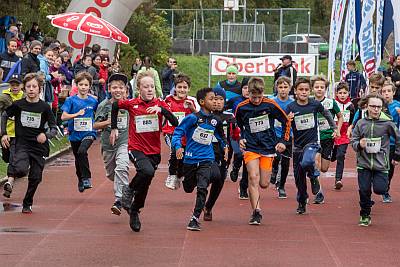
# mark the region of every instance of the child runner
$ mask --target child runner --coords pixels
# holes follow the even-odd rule
[[[120,136],[113,147],[110,143],[111,121],[111,114],[112,104],[118,100],[127,98],[127,88],[128,78],[123,74],[117,73],[111,75],[108,80],[108,89],[111,99],[104,99],[99,105],[95,115],[94,129],[102,129],[101,140],[101,150],[106,171],[106,175],[109,180],[113,181],[114,189],[115,201],[111,208],[112,213],[120,216],[122,207],[121,201],[123,188],[129,184],[129,167],[128,144],[128,114],[126,110],[121,110],[118,115],[118,121],[117,125],[120,135]]]
[[[165,103],[169,106],[170,110],[178,120],[179,124],[183,119],[184,117],[192,113],[200,110],[199,106],[196,99],[194,97],[188,96],[190,90],[191,82],[190,77],[182,73],[176,75],[174,80],[175,88],[173,95],[169,95],[164,99]],[[176,152],[171,145],[172,136],[175,129],[168,121],[163,128],[163,132],[165,135],[165,140],[167,144],[171,150],[169,162],[169,174],[166,179],[165,186],[170,189],[174,190],[179,188],[181,179],[183,176],[182,170],[183,164],[183,160],[178,160],[176,157]],[[186,145],[186,140],[182,140],[183,145]]]
[[[271,178],[270,182],[276,186],[278,190],[278,198],[282,199],[286,199],[287,195],[285,189],[285,185],[289,170],[290,160],[292,153],[292,145],[290,140],[286,146],[286,150],[281,153],[277,153],[277,155],[274,159],[272,165],[272,171]],[[276,83],[277,93],[277,97],[272,98],[286,113],[287,106],[295,100],[289,97],[289,93],[291,89],[291,79],[285,76],[282,76],[277,79]],[[278,138],[282,138],[282,133],[283,131],[281,123],[277,120],[275,120],[275,128],[276,134]],[[280,168],[280,179],[278,183],[277,176]]]
[[[384,100],[380,95],[367,95],[367,108],[366,117],[360,120],[356,125],[353,132],[353,136],[351,140],[352,147],[357,153],[357,164],[360,202],[360,215],[359,226],[368,226],[372,223],[370,214],[372,205],[371,196],[371,187],[372,185],[374,193],[381,195],[387,192],[388,186],[388,173],[390,168],[388,160],[388,156],[390,152],[390,137],[395,138],[395,150],[391,164],[396,165],[400,162],[400,134],[398,129],[388,116],[382,111]]]
[[[92,188],[91,177],[88,155],[88,150],[92,144],[96,137],[96,132],[93,128],[94,115],[97,108],[97,100],[89,94],[92,83],[92,76],[87,72],[84,71],[77,74],[75,78],[75,83],[77,84],[78,94],[67,98],[61,109],[63,112],[61,118],[63,121],[68,120],[69,139],[75,159],[76,174],[78,179],[78,191],[82,193],[84,190]]]
[[[217,165],[215,159],[212,141],[213,137],[215,136],[224,150],[224,159],[227,160],[227,156],[228,150],[224,136],[222,122],[212,113],[215,103],[215,94],[211,88],[204,88],[197,91],[196,97],[201,108],[199,112],[186,116],[180,124],[175,130],[172,139],[172,146],[175,147],[177,159],[184,159],[184,164],[183,169],[185,177],[182,183],[185,193],[192,193],[195,187],[197,187],[196,201],[192,216],[187,227],[189,231],[201,231],[199,220],[201,213],[204,209],[207,195],[207,189],[210,183],[220,183],[221,179],[219,170]],[[185,135],[187,139],[186,148],[183,148],[181,141]]]
[[[14,102],[23,98],[24,96],[21,85],[22,83],[20,75],[15,74],[10,77],[8,83],[10,84],[10,88],[3,91],[3,92],[0,96],[0,110],[1,114]],[[14,183],[15,177],[8,177],[8,181],[4,184],[4,188],[3,197],[10,198],[12,191]],[[10,139],[10,144],[15,137],[15,122],[13,118],[7,119],[7,134]],[[2,147],[2,158],[4,162],[9,163],[10,153],[10,149],[14,149],[14,146],[8,147]]]
[[[317,165],[319,170],[324,173],[328,171],[332,157],[332,155],[334,144],[334,140],[336,137],[340,137],[340,130],[343,123],[343,118],[339,107],[335,100],[325,97],[326,93],[326,90],[329,85],[329,83],[325,77],[322,75],[311,77],[311,85],[314,93],[315,99],[323,105],[325,109],[330,111],[333,117],[337,116],[336,117],[338,121],[336,130],[331,128],[328,122],[322,114],[318,114],[318,122],[320,138],[320,143],[321,149],[320,153],[321,159],[317,161]],[[314,203],[316,204],[320,204],[324,203],[324,195],[322,191],[322,185],[319,193],[315,196]],[[321,184],[321,181],[318,182]]]
[[[113,146],[118,138],[118,119],[119,109],[126,109],[129,113],[129,126],[128,149],[129,157],[136,169],[136,175],[134,176],[127,189],[123,191],[122,200],[123,208],[129,209],[130,219],[130,226],[133,231],[139,232],[141,228],[141,223],[139,217],[140,209],[144,207],[145,202],[150,184],[155,174],[157,167],[161,160],[161,150],[160,135],[162,128],[162,121],[164,116],[173,126],[178,126],[178,121],[168,109],[168,106],[161,100],[156,97],[155,85],[152,71],[141,71],[137,77],[137,83],[139,94],[139,98],[115,101],[112,106],[110,144]]]
[[[386,80],[381,91],[381,94],[387,103],[388,105],[388,110],[393,122],[395,123],[397,128],[400,129],[400,102],[394,99],[395,94],[396,92],[396,88],[393,83],[390,82]],[[393,179],[395,165],[391,162],[394,157],[395,149],[395,142],[394,138],[390,138],[390,146],[389,161],[390,167],[388,175],[388,187],[387,191],[382,196],[384,203],[391,203],[392,201],[391,195],[389,193],[391,181],[392,177]]]
[[[262,78],[254,77],[249,80],[249,99],[239,104],[236,110],[236,114],[237,123],[241,130],[241,136],[240,145],[244,152],[244,159],[249,175],[249,190],[250,202],[253,212],[249,221],[249,225],[259,225],[262,218],[260,204],[259,202],[260,198],[259,187],[264,188],[268,188],[272,167],[272,162],[275,155],[275,151],[282,153],[285,149],[290,137],[290,122],[285,113],[276,102],[263,96],[265,86]],[[278,139],[275,134],[274,123],[276,118],[284,127],[282,138]]]
[[[1,121],[2,143],[3,148],[12,146],[9,167],[7,173],[8,177],[14,177],[18,178],[23,177],[29,172],[28,177],[28,187],[23,202],[22,213],[32,213],[33,198],[39,184],[42,180],[42,175],[45,163],[45,159],[49,154],[49,145],[48,140],[57,134],[57,130],[54,116],[49,105],[42,101],[39,96],[43,85],[43,80],[37,74],[31,73],[25,76],[23,84],[27,97],[16,101],[3,113]],[[15,125],[15,137],[10,144],[10,138],[7,133],[7,122],[10,117],[14,117]]]
[[[336,129],[336,124],[330,112],[324,108],[320,102],[316,100],[309,99],[311,88],[310,90],[311,84],[309,80],[304,78],[298,78],[295,84],[294,89],[296,100],[287,106],[288,117],[292,119],[293,139],[293,167],[296,186],[298,191],[297,196],[298,205],[297,212],[299,214],[304,214],[306,211],[306,202],[308,198],[307,189],[306,176],[307,174],[312,177],[316,177],[315,170],[315,162],[319,155],[320,145],[319,147],[318,117],[318,113],[321,113],[328,121],[331,128]],[[317,178],[311,180],[312,193],[315,195],[320,191],[320,186]]]
[[[340,137],[335,139],[335,144],[332,159],[332,161],[337,161],[336,168],[335,182],[334,189],[339,190],[343,187],[342,179],[343,175],[345,157],[348,145],[351,142],[347,135],[347,129],[354,116],[355,109],[349,96],[349,85],[345,82],[340,82],[336,88],[336,101],[340,109],[343,116],[343,124],[342,124]]]

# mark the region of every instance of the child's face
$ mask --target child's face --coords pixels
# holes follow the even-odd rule
[[[152,77],[144,77],[140,80],[139,89],[140,94],[141,98],[145,101],[149,101],[152,100],[155,96],[155,88],[154,81]]]
[[[313,91],[316,98],[320,99],[324,97],[326,92],[326,88],[325,83],[324,81],[316,81],[313,86]]]
[[[223,97],[219,95],[216,95],[214,98],[215,105],[215,109],[213,110],[218,111],[223,111],[224,107],[225,101]]]
[[[214,97],[215,99],[215,93],[213,92],[208,92],[204,100],[200,100],[199,104],[200,104],[202,108],[208,111],[213,111],[215,106],[215,102]]]
[[[379,93],[382,87],[379,84],[375,83],[369,83],[369,93]]]
[[[242,87],[242,96],[245,98],[249,98],[249,96],[248,85],[246,85]]]
[[[21,90],[21,85],[19,83],[15,82],[11,82],[10,84],[10,88],[12,93],[13,94],[17,95]]]
[[[39,97],[40,89],[38,81],[35,79],[33,79],[29,81],[25,84],[25,92],[27,97],[31,99],[35,99],[35,98]]]
[[[394,97],[394,93],[392,87],[393,86],[384,86],[381,91],[381,94],[387,102],[391,103],[392,102]]]
[[[90,86],[90,82],[86,79],[82,79],[84,80],[79,81],[77,85],[78,91],[80,95],[84,95],[84,96],[88,94],[89,92]]]
[[[336,94],[339,100],[342,101],[346,101],[344,100],[348,99],[349,95],[349,93],[346,89],[342,88],[343,89],[338,90]]]
[[[263,97],[263,93],[255,92],[250,92],[249,95],[249,99],[252,104],[256,105],[260,105],[262,101]]]
[[[46,52],[45,56],[49,63],[53,63],[54,61],[54,52],[51,50]]]
[[[177,83],[175,87],[176,96],[180,99],[185,99],[187,96],[189,91],[189,87],[187,83],[184,81]]]
[[[85,57],[84,61],[83,59],[83,64],[88,67],[89,66],[93,65],[92,64],[92,59],[89,57]]]
[[[368,106],[367,107],[368,111],[368,115],[372,118],[374,119],[378,119],[380,115],[382,108],[383,104],[381,100],[382,99],[376,98],[370,98],[368,102]]]
[[[356,68],[352,65],[347,65],[348,72],[349,71],[354,71],[355,69]]]
[[[278,94],[281,99],[286,99],[288,96],[290,89],[290,85],[288,83],[284,82],[283,82],[279,84],[278,83],[277,88]]]
[[[295,93],[297,97],[300,101],[305,101],[309,98],[310,94],[310,85],[306,83],[300,83],[295,90]]]
[[[110,85],[109,86],[109,91],[111,95],[112,98],[116,100],[124,99],[124,92],[126,92],[126,87],[123,83],[122,81],[112,81]]]
[[[54,63],[54,67],[57,69],[61,67],[62,63],[62,61],[60,57],[57,57],[59,58],[55,59]]]

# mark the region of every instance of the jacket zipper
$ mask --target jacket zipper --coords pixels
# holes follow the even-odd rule
[[[372,119],[371,132],[370,137],[372,140],[373,136],[374,122]],[[373,153],[371,153],[371,170],[373,170]]]

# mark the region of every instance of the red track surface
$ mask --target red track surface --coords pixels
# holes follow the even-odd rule
[[[140,233],[131,232],[128,224],[129,218],[125,213],[119,217],[111,214],[110,209],[113,202],[112,183],[105,178],[98,143],[90,149],[90,156],[94,188],[81,194],[77,190],[72,154],[63,156],[56,166],[52,162],[46,166],[43,183],[39,187],[31,215],[20,214],[20,209],[0,213],[0,266],[400,266],[400,212],[399,176],[397,171],[391,190],[394,202],[390,204],[382,204],[380,196],[373,196],[376,202],[372,212],[373,223],[369,228],[358,227],[358,196],[354,153],[350,152],[346,164],[346,174],[342,191],[336,193],[332,188],[333,178],[324,178],[323,183],[326,195],[325,205],[308,205],[308,214],[302,216],[296,215],[295,188],[293,177],[289,177],[287,185],[288,199],[280,200],[276,198],[276,191],[269,189],[262,194],[263,221],[261,226],[249,226],[247,222],[251,213],[249,202],[238,199],[237,184],[227,181],[213,213],[214,222],[202,222],[202,232],[189,232],[186,228],[193,206],[195,194],[185,194],[182,190],[172,191],[165,188],[163,184],[167,171],[167,153],[163,153],[163,160],[151,186],[146,205],[141,214],[142,228]],[[5,202],[20,203],[26,188],[26,181],[22,180],[17,185],[11,200]]]

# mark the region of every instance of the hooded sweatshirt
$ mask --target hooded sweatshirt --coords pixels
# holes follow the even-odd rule
[[[0,96],[0,108],[1,114],[7,108],[14,102],[23,98],[24,94],[22,90],[17,94],[13,94],[11,90],[11,88],[8,89],[3,91],[3,92]],[[14,118],[9,118],[7,121],[7,127],[6,125],[7,134],[11,137],[15,137],[15,125]]]
[[[368,116],[358,121],[354,129],[351,141],[352,147],[357,153],[357,169],[366,169],[376,171],[388,172],[390,168],[389,163],[390,141],[392,135],[395,139],[395,152],[392,160],[399,161],[400,159],[400,134],[395,124],[392,122],[390,117],[383,112],[381,112],[379,119],[370,119]],[[361,148],[360,141],[363,137],[367,139],[367,148]]]
[[[344,101],[339,100],[339,98],[336,98],[336,101],[340,109],[343,116],[343,123],[341,129],[340,136],[341,134],[340,138],[335,138],[335,145],[349,144],[350,140],[347,136],[347,130],[353,119],[355,113],[355,109],[354,106],[351,101],[350,97],[349,97]],[[337,119],[335,116],[335,120],[337,123]]]

